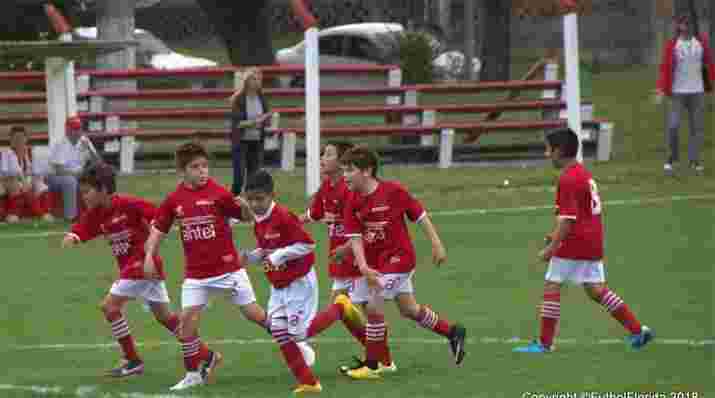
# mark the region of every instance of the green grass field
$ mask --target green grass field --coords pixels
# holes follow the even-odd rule
[[[642,352],[633,352],[621,342],[625,331],[573,286],[563,296],[562,327],[557,352],[546,356],[517,355],[510,351],[517,341],[522,343],[539,332],[536,314],[545,266],[534,260],[544,233],[550,229],[554,171],[546,169],[467,169],[446,170],[387,167],[384,176],[404,180],[434,213],[434,219],[448,248],[449,263],[438,269],[429,264],[429,246],[418,230],[414,230],[420,261],[416,278],[417,299],[469,328],[468,355],[462,368],[453,367],[447,343],[390,311],[391,341],[399,372],[378,382],[353,382],[338,374],[335,369],[360,351],[340,325],[318,339],[316,372],[324,387],[323,396],[347,397],[520,396],[526,392],[694,391],[700,394],[713,393],[713,279],[712,262],[715,183],[711,176],[665,180],[644,170],[623,171],[614,164],[592,165],[604,198],[607,233],[607,273],[611,286],[658,335],[657,341]],[[6,226],[0,236],[5,276],[2,280],[3,304],[0,355],[9,363],[0,377],[0,397],[50,396],[167,397],[168,388],[183,375],[179,347],[138,303],[131,305],[127,316],[148,368],[143,376],[118,382],[101,377],[102,370],[114,364],[118,354],[97,305],[114,278],[114,266],[105,242],[93,242],[77,250],[59,250],[61,225],[50,225],[50,235],[30,225]],[[217,299],[206,313],[201,336],[227,357],[216,384],[181,396],[202,397],[251,397],[288,396],[293,379],[267,335],[242,319],[236,309]],[[120,189],[157,200],[176,183],[175,175],[124,177]],[[170,294],[178,299],[182,257],[178,240],[173,233],[161,249],[168,265]],[[280,200],[296,210],[303,208],[302,175],[277,173]],[[250,273],[261,304],[267,301],[267,281],[255,268]],[[324,270],[325,256],[319,256],[322,304],[326,303],[329,285]],[[248,248],[254,243],[246,227],[236,229],[237,245]],[[311,226],[321,253],[325,253],[325,227]],[[229,183],[227,170],[218,170],[219,180]],[[512,181],[508,188],[498,187],[505,177]]]

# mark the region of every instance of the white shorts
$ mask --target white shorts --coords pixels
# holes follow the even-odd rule
[[[412,278],[414,271],[407,273],[400,273],[384,274],[378,279],[382,288],[380,292],[383,298],[387,300],[393,300],[398,294],[412,294],[414,291],[412,280]],[[367,286],[367,281],[364,282]]]
[[[357,277],[355,278],[339,278],[333,279],[332,291],[337,291],[342,290],[347,291],[348,295],[353,303],[366,303],[368,300],[368,296],[369,292],[366,277]]]
[[[595,283],[605,283],[605,272],[602,260],[580,260],[566,259],[558,257],[552,257],[549,263],[548,269],[545,276],[546,281],[561,283],[569,282],[574,284]]]
[[[252,303],[256,301],[255,294],[249,278],[245,270],[242,269],[235,272],[229,273],[214,277],[202,279],[185,279],[182,285],[182,308],[197,306],[205,306],[208,302],[211,295],[219,295],[230,296],[232,303],[242,306]]]
[[[316,275],[315,270],[311,270],[308,274],[294,281],[286,287],[281,289],[271,288],[267,309],[268,317],[270,320],[271,330],[276,329],[287,329],[290,334],[294,336],[299,340],[304,339],[308,328],[318,311],[318,281]]]
[[[124,297],[137,298],[141,298],[148,303],[169,303],[170,301],[167,289],[164,281],[158,280],[149,280],[145,279],[141,280],[123,279],[119,279],[114,282],[111,287],[109,292],[111,295]]]

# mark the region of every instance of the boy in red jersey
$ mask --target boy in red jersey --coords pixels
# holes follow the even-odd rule
[[[123,352],[123,359],[120,366],[107,372],[109,376],[122,377],[143,373],[144,364],[137,352],[128,324],[122,313],[123,308],[131,299],[140,298],[145,300],[157,320],[173,334],[177,331],[179,317],[168,309],[169,297],[165,286],[162,260],[158,255],[154,256],[154,261],[157,266],[158,279],[146,279],[142,266],[145,255],[144,245],[149,235],[150,223],[156,215],[156,207],[143,199],[116,193],[115,171],[108,165],[98,164],[84,172],[79,178],[80,192],[87,205],[88,210],[65,236],[62,242],[62,247],[70,247],[104,236],[108,241],[119,268],[120,274],[101,304],[101,309],[111,326],[113,336],[118,342]]]
[[[576,160],[579,144],[577,135],[571,129],[562,129],[547,135],[546,157],[551,159],[555,168],[562,170],[558,183],[556,201],[557,227],[547,238],[548,245],[538,254],[540,259],[549,263],[545,278],[544,294],[541,309],[541,334],[540,341],[535,341],[526,346],[514,348],[515,352],[545,353],[551,351],[556,328],[560,315],[560,296],[561,286],[565,281],[583,286],[586,294],[593,300],[601,305],[631,333],[627,340],[633,348],[640,349],[653,339],[654,334],[647,326],[641,325],[624,301],[607,287],[603,262],[603,248],[604,236],[601,216],[602,204],[596,184],[590,172]]]
[[[369,287],[367,310],[366,349],[366,359],[363,365],[347,372],[348,376],[355,379],[376,379],[380,377],[378,362],[383,356],[387,347],[385,337],[387,329],[384,318],[384,300],[395,300],[402,316],[414,320],[421,326],[447,338],[456,364],[460,365],[464,357],[465,328],[459,324],[450,324],[427,306],[418,304],[415,299],[412,278],[416,262],[416,255],[405,221],[405,217],[420,224],[432,244],[433,260],[436,265],[442,264],[446,258],[445,249],[429,217],[420,202],[413,198],[407,190],[396,182],[384,181],[377,178],[378,160],[375,153],[363,147],[356,147],[345,153],[341,159],[341,165],[348,188],[353,192],[345,205],[344,214],[345,236],[350,239],[351,248],[361,273],[366,277]]]
[[[232,231],[228,222],[229,218],[242,219],[242,208],[229,191],[209,177],[208,155],[204,147],[196,143],[187,143],[179,147],[176,152],[177,167],[183,178],[175,191],[169,194],[159,208],[147,245],[147,251],[144,263],[145,272],[150,275],[155,272],[154,255],[157,251],[159,243],[175,221],[179,222],[179,232],[185,255],[185,277],[182,287],[182,304],[180,338],[187,375],[170,390],[182,390],[212,381],[215,368],[221,363],[222,357],[220,353],[209,350],[202,344],[198,334],[200,316],[211,295],[220,294],[227,296],[241,311],[246,318],[265,328],[266,312],[257,304],[252,285],[241,263],[233,241]]]
[[[255,218],[254,231],[258,247],[247,255],[250,262],[262,262],[266,276],[271,284],[271,292],[267,310],[271,332],[280,349],[287,364],[298,381],[298,386],[294,389],[294,393],[316,393],[321,391],[322,387],[306,362],[301,352],[301,344],[306,344],[304,340],[313,337],[340,319],[355,315],[357,310],[346,295],[338,295],[331,307],[318,314],[318,281],[313,265],[315,260],[314,251],[315,243],[303,227],[300,219],[283,206],[274,202],[274,183],[270,174],[262,169],[248,178],[245,190],[246,200]]]

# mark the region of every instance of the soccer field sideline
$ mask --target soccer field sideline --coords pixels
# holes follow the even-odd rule
[[[550,205],[524,206],[500,208],[479,208],[438,211],[432,211],[428,213],[434,217],[442,217],[472,215],[484,215],[514,213],[522,213],[552,209],[555,205],[549,204]],[[715,194],[696,194],[692,195],[676,195],[665,197],[659,197],[640,199],[607,200],[602,203],[607,206],[622,206],[651,204],[656,203],[703,200],[715,199]],[[47,231],[47,232],[7,234],[0,234],[0,239],[40,238],[54,236],[63,235],[65,231]],[[249,224],[238,224],[237,227],[247,227]]]

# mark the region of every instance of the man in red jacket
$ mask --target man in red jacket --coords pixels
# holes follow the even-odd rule
[[[669,148],[669,157],[664,166],[665,173],[670,175],[674,171],[673,167],[679,161],[679,139],[678,132],[680,123],[681,111],[685,109],[688,113],[690,126],[690,135],[688,153],[691,168],[698,174],[703,174],[704,167],[700,161],[700,154],[704,139],[704,124],[705,92],[712,93],[712,87],[715,80],[715,67],[712,54],[705,34],[695,37],[692,26],[687,16],[679,16],[674,19],[676,30],[676,36],[667,42],[664,50],[657,87],[657,95],[661,98],[665,96],[671,97],[666,136],[666,141]]]

